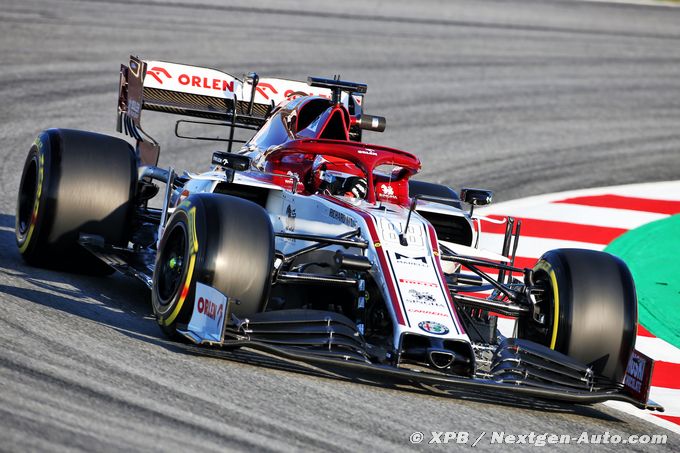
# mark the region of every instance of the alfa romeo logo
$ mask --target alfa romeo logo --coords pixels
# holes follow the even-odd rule
[[[445,335],[449,333],[449,329],[445,326],[439,323],[431,321],[423,321],[418,324],[419,328],[426,332],[437,335]]]

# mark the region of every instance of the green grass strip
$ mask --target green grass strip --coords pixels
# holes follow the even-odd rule
[[[636,284],[639,307],[639,322],[656,336],[680,348],[680,214],[669,218],[650,223],[626,233],[611,243],[605,250],[623,259],[630,268]]]

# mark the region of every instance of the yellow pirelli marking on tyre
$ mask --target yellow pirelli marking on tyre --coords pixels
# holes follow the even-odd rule
[[[554,307],[553,314],[553,328],[551,341],[550,346],[551,349],[555,349],[558,329],[559,319],[559,295],[556,276],[554,270],[550,269],[549,273],[551,281],[553,292]]]
[[[25,239],[19,248],[20,253],[24,253],[28,246],[37,222],[37,220],[39,205],[42,190],[44,174],[44,156],[41,150],[39,152],[38,167],[38,180],[36,194],[28,231]],[[42,149],[42,143],[38,138],[35,143],[40,150]]]
[[[188,294],[190,288],[196,260],[196,256],[198,251],[198,242],[195,224],[196,208],[193,207],[187,212],[189,221],[188,226],[189,230],[188,233],[190,244],[190,255],[188,269],[186,278],[180,294],[180,297],[174,309],[168,318],[163,321],[164,325],[168,326],[172,324],[180,312]]]
[[[535,270],[541,270],[547,273],[550,279],[553,296],[553,324],[550,344],[549,347],[554,350],[556,345],[557,336],[559,321],[559,292],[556,275],[552,267],[546,261],[541,261],[536,265]]]

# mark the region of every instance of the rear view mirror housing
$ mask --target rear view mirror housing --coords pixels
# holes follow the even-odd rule
[[[221,151],[217,151],[213,153],[211,163],[219,167],[231,169],[235,171],[247,171],[250,167],[251,161],[250,157]]]
[[[466,188],[462,188],[460,192],[460,197],[462,201],[469,204],[473,206],[483,206],[491,204],[493,200],[493,192],[489,190],[484,189]]]

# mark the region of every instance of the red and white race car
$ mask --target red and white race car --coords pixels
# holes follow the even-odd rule
[[[241,80],[218,70],[133,58],[121,68],[118,129],[135,139],[136,147],[121,139],[82,131],[50,129],[40,135],[28,153],[20,188],[16,230],[17,244],[25,260],[34,265],[104,274],[114,269],[141,279],[151,290],[154,312],[163,333],[202,346],[193,349],[214,355],[242,347],[313,365],[319,370],[362,375],[362,379],[532,396],[587,404],[610,399],[627,401],[641,408],[663,410],[647,398],[653,362],[634,350],[637,324],[637,302],[631,274],[623,262],[607,253],[573,249],[548,251],[531,269],[513,266],[521,223],[507,218],[504,248],[496,253],[477,248],[480,228],[473,209],[491,202],[491,191],[464,188],[459,195],[449,187],[411,179],[421,169],[419,158],[407,152],[361,142],[362,131],[384,131],[386,119],[363,113],[366,85],[331,79],[310,78],[307,84],[291,80],[259,78],[254,72]],[[194,126],[224,129],[226,150],[214,152],[211,169],[199,175],[157,167],[160,145],[141,128],[142,110],[172,113],[194,118],[177,120],[174,131],[179,138],[211,139],[191,132]],[[498,313],[518,319],[514,338],[503,337],[496,328]],[[251,138],[238,141],[235,131],[254,131]],[[158,195],[162,208],[153,208],[148,202]]]

